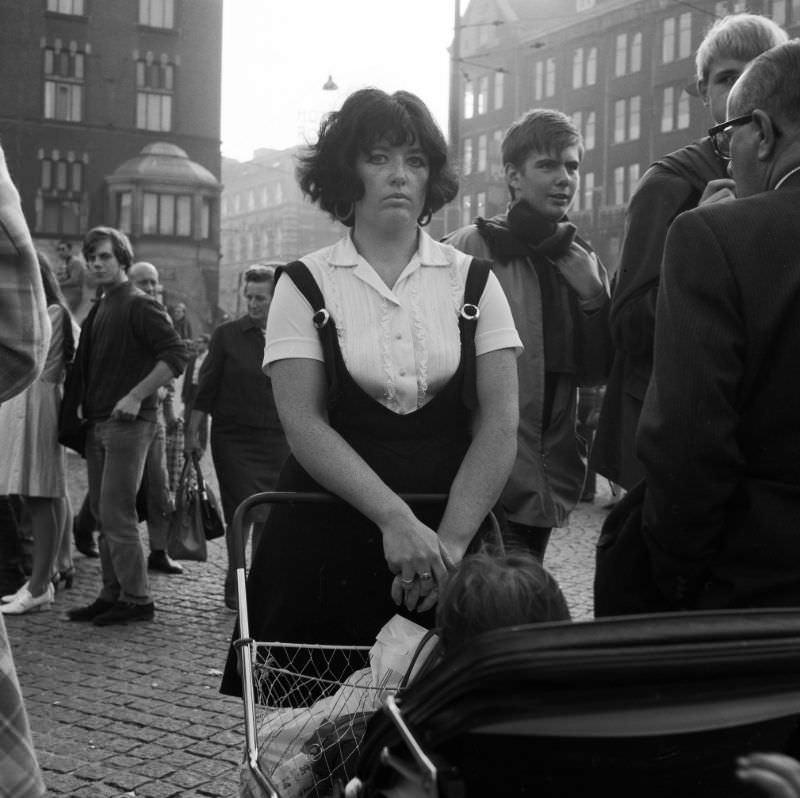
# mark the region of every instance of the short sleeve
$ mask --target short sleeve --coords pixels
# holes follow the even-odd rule
[[[476,355],[507,348],[513,348],[517,357],[522,352],[523,346],[515,325],[508,301],[496,276],[490,272],[484,291],[479,303],[480,314],[478,320],[475,338]]]
[[[264,364],[265,371],[271,363],[281,359],[298,358],[318,360],[324,362],[324,357],[317,331],[312,322],[313,309],[289,275],[285,275],[277,282],[267,321]]]

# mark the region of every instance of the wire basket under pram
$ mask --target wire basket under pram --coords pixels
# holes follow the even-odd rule
[[[389,673],[377,677],[370,666],[370,646],[300,644],[288,641],[255,641],[250,636],[246,596],[245,530],[252,524],[260,506],[279,503],[340,503],[341,499],[324,493],[266,492],[250,496],[239,505],[231,523],[236,571],[240,637],[236,642],[241,667],[245,723],[246,751],[240,795],[255,798],[287,798],[330,795],[336,782],[344,783],[353,774],[367,720],[398,687],[403,674]],[[406,502],[418,504],[444,503],[447,497],[441,494],[404,494]]]

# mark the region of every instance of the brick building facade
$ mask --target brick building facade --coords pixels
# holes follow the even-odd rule
[[[118,225],[130,233],[137,259],[151,260],[160,271],[167,303],[184,301],[198,326],[212,322],[217,303],[219,244],[220,108],[222,0],[0,0],[0,136],[37,246],[55,260],[55,243],[63,237],[77,244],[88,227],[100,224]],[[139,183],[141,202],[133,209],[113,200],[109,182],[124,164],[147,155],[146,148],[156,146],[155,157],[171,153],[182,165],[204,176],[198,185],[165,181],[152,174]]]
[[[476,215],[489,216],[502,211],[508,200],[499,147],[506,127],[531,107],[553,107],[570,115],[582,132],[585,143],[581,188],[569,215],[611,269],[616,266],[623,230],[625,206],[640,176],[655,159],[703,135],[712,122],[699,99],[685,90],[694,77],[694,54],[707,29],[718,17],[745,10],[769,16],[796,36],[800,30],[800,0],[693,0],[692,4],[667,0],[471,0],[455,31],[451,83],[451,145],[461,172],[461,194],[448,212],[447,229],[471,222]]]

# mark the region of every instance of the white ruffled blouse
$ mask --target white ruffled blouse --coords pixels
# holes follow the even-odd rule
[[[367,261],[358,254],[349,234],[333,245],[302,258],[319,285],[336,328],[346,366],[355,380],[368,394],[394,412],[410,413],[422,406],[441,390],[458,367],[461,346],[457,318],[463,302],[464,285],[471,257],[436,241],[420,230],[418,250],[390,289]],[[288,358],[324,359],[309,303],[289,278],[282,278],[277,284],[267,323],[264,365]],[[511,347],[518,354],[523,348],[506,298],[495,275],[491,274],[479,303],[480,312],[475,335],[476,355]]]

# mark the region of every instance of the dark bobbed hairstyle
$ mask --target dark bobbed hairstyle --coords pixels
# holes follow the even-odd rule
[[[355,92],[348,97],[340,109],[329,114],[322,121],[317,142],[309,146],[307,152],[298,159],[297,177],[301,190],[324,211],[348,226],[355,224],[349,208],[364,195],[364,187],[355,170],[358,155],[367,153],[380,140],[393,145],[414,144],[420,147],[428,159],[429,173],[426,198],[421,223],[454,198],[458,191],[457,177],[447,161],[447,143],[427,107],[416,95],[405,91],[398,91],[390,95],[376,88],[367,88]]]
[[[107,239],[111,241],[113,253],[126,273],[133,261],[133,248],[127,236],[117,229],[105,226],[99,226],[92,229],[85,235],[82,246],[83,257],[88,261],[95,248],[102,240]]]
[[[36,253],[47,306],[57,304],[63,309],[62,320],[62,328],[64,336],[64,357],[67,362],[72,362],[75,352],[75,341],[72,326],[72,317],[58,282],[47,257],[38,249]]]
[[[439,600],[436,619],[444,651],[448,652],[473,637],[484,632],[513,625],[570,620],[568,605],[554,577],[530,553],[513,550],[503,553],[495,553],[485,550],[465,557],[450,578]]]
[[[795,125],[800,125],[800,40],[795,39],[766,51],[753,60],[734,86],[729,101],[732,113],[736,116],[745,114],[757,109],[764,111],[773,118]]]

